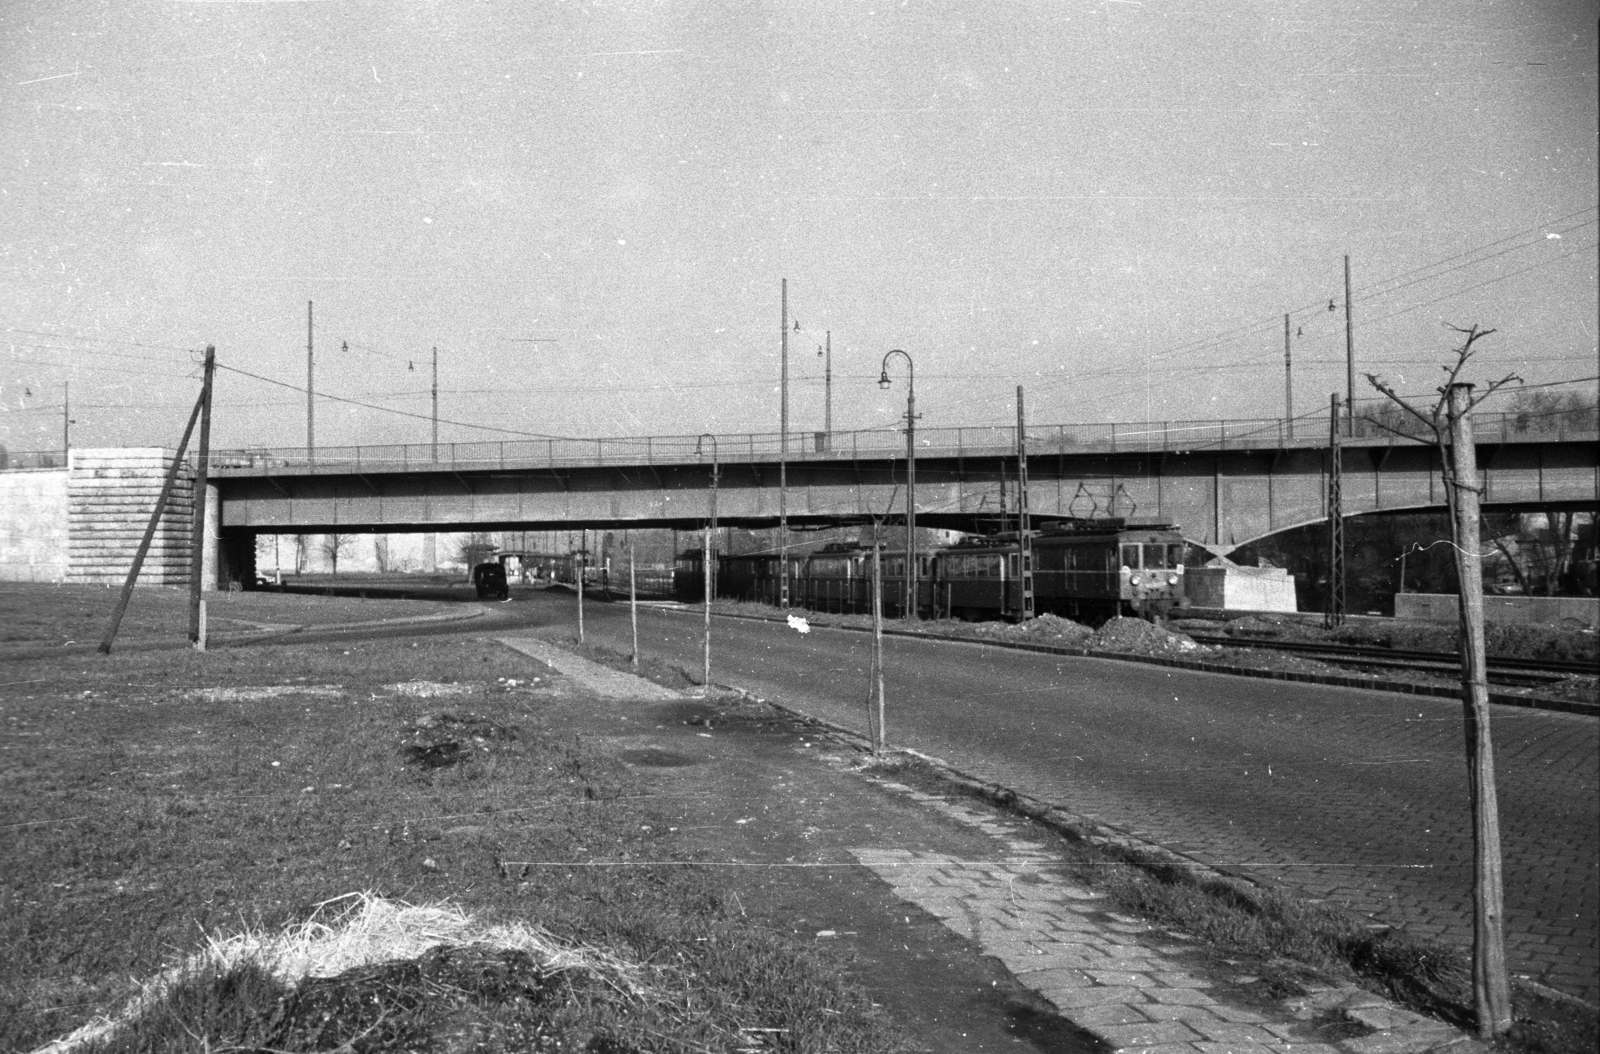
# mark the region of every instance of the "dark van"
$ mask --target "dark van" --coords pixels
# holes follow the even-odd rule
[[[482,599],[490,597],[509,599],[509,586],[504,567],[498,562],[478,564],[473,570],[472,580],[478,597]]]

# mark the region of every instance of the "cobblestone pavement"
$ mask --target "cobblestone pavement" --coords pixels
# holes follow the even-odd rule
[[[978,776],[1196,858],[1218,869],[1293,886],[1311,897],[1458,947],[1470,946],[1471,830],[1460,704],[1372,691],[1247,679],[1106,660],[1067,658],[897,638],[886,642],[889,737]],[[1590,717],[1495,707],[1494,728],[1505,867],[1507,955],[1514,971],[1593,1002],[1600,997],[1600,721]],[[727,620],[718,623],[712,675],[864,733],[867,636],[821,629],[802,636],[781,625]],[[698,668],[700,629],[682,616],[654,612],[641,620],[641,644],[651,655]],[[590,621],[597,638],[628,633],[625,609]]]
[[[1101,907],[1099,895],[1052,875],[1053,857],[1045,845],[1019,835],[1016,827],[975,808],[885,780],[878,783],[996,839],[1004,849],[997,860],[965,861],[945,854],[867,847],[851,853],[907,900],[943,921],[944,925],[999,959],[1015,977],[1114,1050],[1167,1054],[1398,1054],[1441,1050],[1473,1051],[1485,1048],[1461,1032],[1353,987],[1309,986],[1305,995],[1275,1004],[1247,991],[1256,977],[1212,978],[1196,951],[1172,934]],[[1363,1034],[1332,1038],[1328,1025]]]

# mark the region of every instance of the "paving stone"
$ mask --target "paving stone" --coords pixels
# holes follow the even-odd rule
[[[1048,987],[1036,986],[1032,978],[1040,975],[1033,975],[1029,980],[1029,984],[1062,1010],[1118,1004],[1138,1005],[1144,1001],[1142,990],[1129,986],[1096,986],[1085,988],[1068,987],[1063,985],[1052,985]]]
[[[1081,1027],[1098,1030],[1101,1026],[1137,1023],[1151,1020],[1141,1012],[1141,1008],[1119,1003],[1100,1006],[1082,1008],[1072,1012],[1072,1020]]]
[[[1217,1001],[1204,991],[1184,988],[1152,988],[1143,990],[1152,1001],[1164,1003],[1203,1006],[1215,1006]]]
[[[1180,1020],[1194,1022],[1217,1022],[1227,1020],[1223,1015],[1223,1011],[1228,1008],[1220,1006],[1207,1007],[1178,1004],[1169,1004],[1151,1003],[1142,1008],[1146,1016],[1153,1020]]]
[[[1268,1045],[1281,1042],[1281,1038],[1266,1030],[1253,1025],[1233,1022],[1202,1022],[1196,1021],[1190,1023],[1209,1040],[1234,1044],[1242,1044],[1246,1043]]]
[[[1142,988],[1149,988],[1154,987],[1150,977],[1144,974],[1117,970],[1090,969],[1085,971],[1095,982],[1105,985],[1130,985]]]
[[[1198,989],[1214,987],[1213,983],[1209,981],[1184,971],[1170,971],[1154,970],[1149,974],[1153,979],[1166,986]]]
[[[1147,1046],[1158,1044],[1193,1043],[1205,1038],[1181,1021],[1163,1021],[1100,1026],[1096,1031],[1109,1043],[1116,1047]]]
[[[1247,1043],[1237,1044],[1222,1042],[1203,1041],[1193,1044],[1193,1049],[1203,1054],[1287,1054],[1287,1047],[1280,1045],[1251,1044]],[[1292,1054],[1299,1054],[1301,1048],[1295,1047]]]

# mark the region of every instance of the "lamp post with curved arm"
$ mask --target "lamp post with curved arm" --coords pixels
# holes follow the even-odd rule
[[[710,684],[710,662],[711,646],[710,619],[712,600],[714,595],[712,538],[716,530],[717,512],[716,498],[720,472],[717,441],[716,436],[710,433],[702,433],[697,439],[696,454],[703,453],[703,440],[710,439],[712,447],[712,469],[709,494],[709,519],[704,538],[702,557],[702,572],[704,596],[704,660],[703,683],[708,692]]]
[[[906,532],[907,542],[906,565],[905,612],[908,619],[918,619],[917,598],[917,578],[915,476],[915,421],[914,364],[910,354],[895,348],[885,354],[878,383],[880,388],[887,389],[891,383],[887,370],[888,363],[894,355],[905,359],[908,369],[908,393],[906,417],[907,450],[906,501]]]

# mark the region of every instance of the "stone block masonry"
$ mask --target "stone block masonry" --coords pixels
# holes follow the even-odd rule
[[[175,455],[164,448],[73,449],[66,481],[67,559],[65,581],[86,584],[119,584],[126,578]],[[187,466],[182,467],[150,546],[140,577],[140,585],[183,585],[189,582],[194,489],[192,473]]]

